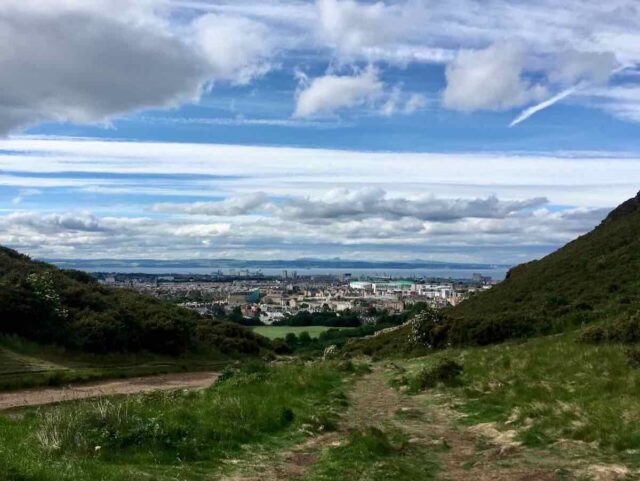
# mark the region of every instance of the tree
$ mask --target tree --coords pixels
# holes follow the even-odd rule
[[[285,342],[291,349],[295,349],[296,348],[298,343],[298,339],[295,333],[287,333],[285,337]]]
[[[298,339],[299,342],[301,346],[305,346],[309,345],[312,341],[312,339],[310,335],[307,331],[304,331],[299,334]]]

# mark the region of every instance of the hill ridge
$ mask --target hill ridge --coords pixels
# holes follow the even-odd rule
[[[635,197],[629,199],[621,204],[609,213],[602,223],[604,223],[619,219],[626,216],[630,215],[640,210],[640,190]]]

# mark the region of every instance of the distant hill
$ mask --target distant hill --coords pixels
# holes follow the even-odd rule
[[[444,311],[441,323],[432,331],[434,348],[452,345],[485,345],[515,338],[523,338],[560,332],[598,321],[622,321],[640,312],[640,193],[612,211],[593,231],[574,240],[555,252],[541,259],[517,266],[509,271],[505,280],[496,286]],[[354,342],[347,346],[347,351],[356,353],[391,355],[415,353],[415,348],[408,344],[409,328],[405,327],[389,334]]]
[[[138,269],[143,272],[147,269],[164,269],[166,273],[189,269],[341,269],[377,269],[382,271],[400,269],[436,269],[467,270],[506,269],[507,265],[501,265],[470,263],[458,263],[420,260],[406,261],[367,261],[335,259],[320,259],[306,258],[305,259],[279,260],[208,259],[159,260],[149,259],[46,259],[51,263],[63,268],[107,271],[111,269],[121,269],[125,268],[131,271]]]
[[[269,341],[238,325],[206,319],[196,313],[165,301],[124,289],[111,288],[100,285],[89,275],[80,271],[62,270],[44,262],[37,262],[11,249],[0,247],[0,335],[15,334],[38,342],[59,344],[76,350],[100,353],[145,351],[163,354],[177,355],[190,351],[216,351],[231,355],[256,354],[271,347]]]

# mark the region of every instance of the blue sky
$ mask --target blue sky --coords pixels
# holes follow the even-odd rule
[[[458,0],[445,6],[418,0],[375,2],[344,0],[291,1],[217,0],[88,0],[8,0],[7,14],[0,18],[0,34],[11,40],[0,52],[0,103],[0,243],[43,258],[256,258],[338,257],[360,259],[424,259],[512,264],[543,255],[596,225],[609,209],[637,192],[640,184],[640,12],[632,1],[511,2]]]

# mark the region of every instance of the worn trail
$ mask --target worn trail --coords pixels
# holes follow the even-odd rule
[[[87,384],[50,388],[36,388],[4,392],[0,392],[0,410],[22,407],[48,404],[74,400],[106,396],[142,393],[160,390],[190,389],[205,388],[211,385],[219,376],[219,372],[194,372],[190,373],[180,373],[95,382]]]
[[[338,432],[313,437],[292,449],[261,459],[254,459],[251,466],[239,465],[235,475],[227,476],[224,481],[272,481],[295,480],[303,478],[322,454],[322,450],[345,440],[350,431],[374,426],[384,430],[390,428],[401,429],[409,435],[411,443],[419,443],[438,452],[441,466],[438,481],[553,481],[568,478],[560,478],[553,460],[546,459],[538,453],[529,452],[512,443],[508,436],[504,439],[491,437],[492,431],[458,428],[458,414],[445,408],[429,393],[417,396],[405,396],[389,386],[382,368],[378,368],[356,382],[349,395],[350,406],[341,423]]]

